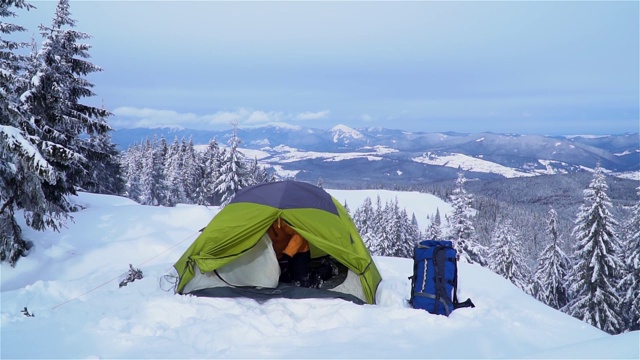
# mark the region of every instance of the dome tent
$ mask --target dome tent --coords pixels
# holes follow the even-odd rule
[[[205,288],[229,288],[230,283],[236,285],[232,295],[226,294],[220,296],[252,296],[257,291],[240,291],[249,287],[261,289],[277,286],[277,277],[265,280],[278,264],[266,232],[270,225],[279,218],[289,223],[291,227],[309,242],[312,258],[319,258],[328,255],[334,260],[348,269],[348,278],[356,279],[359,294],[354,294],[369,304],[375,303],[375,292],[381,280],[380,274],[346,209],[335,198],[319,187],[301,182],[287,180],[256,185],[240,190],[228,205],[223,208],[210,222],[174,266],[178,273],[179,279],[176,289],[177,293],[194,293]],[[296,297],[315,297],[316,289],[298,288]],[[282,296],[283,291],[271,292],[267,290],[258,297],[265,298]],[[234,278],[243,278],[241,283],[227,281],[230,277],[243,271],[242,275]],[[346,287],[338,287],[327,290],[333,293],[349,292]],[[222,278],[219,272],[224,272],[226,276]]]

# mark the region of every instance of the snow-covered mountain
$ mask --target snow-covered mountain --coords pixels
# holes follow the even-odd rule
[[[361,146],[367,144],[367,141],[362,133],[349,127],[345,125],[338,125],[329,130],[332,135],[333,142],[342,146],[346,148],[353,148],[356,146]]]
[[[81,208],[59,232],[51,230],[37,231],[24,226],[24,219],[19,217],[26,238],[34,243],[31,253],[11,268],[6,261],[1,263],[0,302],[1,358],[6,359],[44,359],[117,358],[128,359],[201,358],[351,358],[374,359],[438,358],[639,359],[639,331],[613,336],[538,302],[505,279],[478,265],[459,264],[459,298],[472,298],[476,307],[455,310],[448,318],[410,308],[408,301],[413,263],[409,258],[373,257],[383,279],[377,290],[376,305],[357,305],[340,299],[274,299],[261,303],[245,298],[202,298],[174,294],[163,278],[219,208],[183,204],[173,207],[142,206],[120,197],[81,193],[70,200]],[[355,209],[366,196],[398,197],[401,207],[409,209],[446,209],[442,200],[427,194],[380,191],[328,191]],[[144,277],[123,287],[118,286],[130,265],[142,271]],[[24,309],[35,317],[25,317]]]
[[[598,162],[612,174],[633,179],[640,179],[640,137],[639,133],[602,136],[556,136],[480,133],[476,134],[411,132],[378,128],[353,129],[342,124],[327,130],[322,130],[284,124],[273,124],[268,126],[243,128],[238,129],[238,136],[242,139],[245,152],[259,151],[258,160],[285,174],[294,174],[298,180],[314,181],[320,178],[336,181],[347,179],[357,179],[362,182],[379,182],[412,183],[436,181],[455,178],[457,171],[461,169],[469,173],[468,177],[488,179],[571,173],[593,169]],[[143,139],[163,136],[170,140],[174,138],[192,138],[195,144],[204,144],[214,138],[224,146],[232,131],[205,131],[174,128],[157,128],[153,129],[123,129],[114,131],[113,140],[122,150]]]

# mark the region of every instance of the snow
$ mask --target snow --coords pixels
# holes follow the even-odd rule
[[[352,159],[363,158],[372,161],[378,161],[383,159],[382,155],[397,151],[383,146],[370,147],[364,148],[362,152],[350,152],[338,153],[326,152],[306,151],[284,146],[279,146],[273,149],[280,152],[272,155],[272,156],[264,160],[270,163],[289,163],[313,159],[321,159],[326,162],[347,160]]]
[[[364,135],[358,131],[351,128],[345,125],[339,124],[341,125],[337,125],[328,131],[333,132],[333,142],[336,143],[342,139],[347,142],[350,139],[363,139]]]
[[[245,148],[239,148],[239,151],[244,155],[246,160],[250,160],[252,161],[255,159],[261,160],[266,158],[270,156],[271,155],[267,152],[260,150],[251,149]],[[222,148],[229,148],[226,146],[219,146]]]
[[[24,158],[30,159],[33,164],[32,166],[51,184],[55,184],[55,170],[50,165],[42,156],[39,150],[30,142],[29,142],[17,128],[10,126],[0,125],[0,137],[8,144],[12,147],[17,148]]]
[[[548,160],[538,159],[538,162],[544,166],[546,170],[534,170],[538,174],[543,174],[547,175],[558,174],[565,174],[568,172],[562,167],[566,167],[568,164],[564,162],[552,160]],[[552,166],[557,164],[557,167]]]
[[[71,199],[83,207],[59,233],[51,231],[38,232],[23,226],[25,237],[36,244],[29,256],[19,260],[15,269],[1,263],[1,358],[570,358],[639,358],[639,331],[611,336],[587,324],[548,307],[529,296],[501,277],[477,265],[459,264],[459,298],[472,298],[477,307],[456,310],[449,318],[411,309],[407,304],[412,261],[408,259],[374,257],[383,279],[378,289],[377,305],[358,305],[338,299],[272,300],[262,303],[249,299],[215,299],[176,295],[160,279],[171,270],[173,264],[217,212],[219,208],[180,204],[174,208],[142,206],[120,197],[81,193]],[[432,213],[441,200],[383,191],[384,196],[398,197],[401,206],[410,209],[428,208],[423,213]],[[346,199],[353,210],[361,198],[375,194],[375,190],[361,191],[328,190]],[[143,271],[145,277],[119,289],[118,283],[126,274],[130,263]],[[36,317],[26,317],[21,312],[25,306]]]
[[[629,171],[631,172],[616,173],[612,174],[615,176],[621,178],[633,180],[640,181],[640,171]]]
[[[422,156],[413,158],[412,161],[432,165],[438,165],[455,168],[459,168],[463,170],[486,173],[494,173],[502,175],[508,178],[517,177],[535,176],[535,174],[520,171],[495,163],[463,154],[457,153],[452,153],[444,155],[438,155],[428,152]]]
[[[278,165],[271,165],[272,169],[273,168],[277,175],[283,178],[293,178],[301,171],[299,170],[285,170],[282,166]]]
[[[591,139],[596,139],[609,137],[611,135],[588,135],[582,134],[584,135],[565,135],[564,137],[568,139],[578,138]]]

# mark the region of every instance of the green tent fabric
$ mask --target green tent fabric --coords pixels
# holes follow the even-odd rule
[[[179,275],[179,279],[176,291],[182,293],[183,288],[195,275],[195,265],[203,272],[213,271],[231,262],[256,245],[272,223],[279,217],[286,221],[302,236],[307,239],[310,245],[312,258],[329,255],[358,275],[368,303],[375,304],[375,293],[382,278],[355,225],[345,209],[335,198],[319,187],[301,182],[288,180],[256,185],[240,190],[231,202],[220,211],[203,230],[201,234],[174,265]]]

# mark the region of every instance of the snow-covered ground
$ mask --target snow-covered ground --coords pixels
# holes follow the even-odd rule
[[[176,295],[163,289],[162,276],[170,271],[173,264],[219,209],[184,204],[173,208],[142,206],[124,198],[81,193],[74,201],[84,206],[61,232],[37,232],[24,227],[24,235],[35,243],[32,253],[18,262],[15,269],[1,263],[1,300],[0,355],[1,359],[22,358],[604,358],[640,358],[639,331],[612,336],[539,303],[499,276],[480,266],[461,264],[459,298],[472,298],[477,307],[456,310],[449,318],[410,308],[407,303],[412,262],[408,259],[374,257],[383,277],[377,296],[377,305],[358,305],[338,299],[270,300],[262,304],[250,299],[218,299]],[[439,200],[398,194],[401,206],[408,209],[435,208]],[[119,289],[119,284],[130,264],[142,270],[145,277]],[[330,192],[345,198],[353,210],[364,196],[360,191]],[[36,317],[25,317],[21,312],[25,307]]]
[[[469,171],[500,174],[508,178],[519,177],[525,177],[534,176],[535,174],[519,171],[512,168],[478,158],[463,154],[455,153],[444,155],[437,155],[428,153],[418,157],[412,158],[413,161],[431,165],[439,165]]]

